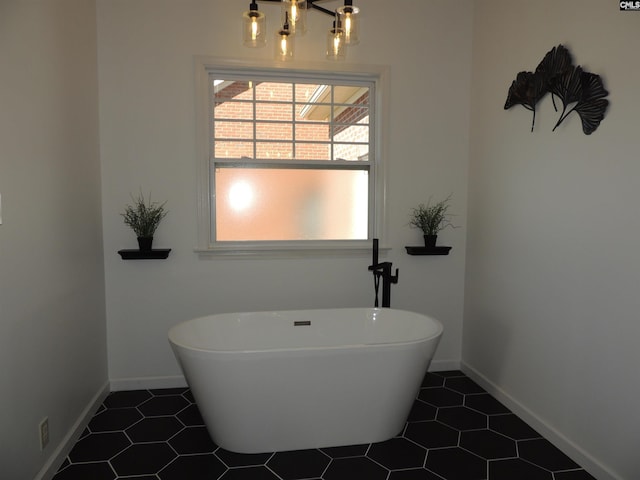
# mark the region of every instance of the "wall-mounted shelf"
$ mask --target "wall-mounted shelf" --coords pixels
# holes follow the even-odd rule
[[[409,255],[448,255],[452,247],[448,246],[436,246],[432,247],[416,246],[405,246],[406,250]]]
[[[148,259],[164,259],[168,258],[169,253],[172,249],[153,249],[149,251],[143,251],[136,249],[124,249],[118,251],[123,260]]]

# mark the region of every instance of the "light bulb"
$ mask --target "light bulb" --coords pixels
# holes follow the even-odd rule
[[[254,17],[252,17],[251,22],[251,38],[252,42],[257,40],[259,30],[258,25],[257,19]]]
[[[284,23],[281,30],[278,31],[276,35],[276,41],[275,46],[276,50],[275,55],[277,59],[285,61],[293,58],[294,44],[294,36],[290,30],[289,17],[288,12],[285,12],[285,16]]]
[[[350,0],[346,0],[344,6],[340,7],[336,10],[345,33],[345,43],[348,45],[354,45],[359,43],[359,30],[358,26],[359,8],[352,5]]]
[[[293,58],[293,39],[289,32],[285,33],[281,32],[278,33],[276,41],[276,58],[284,61],[289,60]]]
[[[263,47],[266,43],[266,38],[265,34],[266,30],[266,18],[264,14],[258,11],[257,5],[254,0],[250,5],[249,10],[243,13],[243,22],[242,26],[243,36],[243,44],[248,47]]]
[[[346,56],[346,47],[344,30],[340,26],[339,21],[336,27],[336,22],[334,22],[334,26],[329,31],[327,37],[327,50],[326,55],[328,59],[335,60],[344,60]]]
[[[290,33],[303,36],[306,31],[306,17],[307,5],[306,0],[282,0],[282,19],[284,24],[287,18],[290,28]]]
[[[353,36],[353,20],[352,15],[349,11],[349,13],[345,13],[343,23],[345,32],[345,36],[347,40],[347,43]]]

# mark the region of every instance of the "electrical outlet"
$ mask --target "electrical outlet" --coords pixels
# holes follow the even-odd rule
[[[39,427],[40,449],[43,451],[49,442],[49,428],[48,417],[46,417],[40,422]]]

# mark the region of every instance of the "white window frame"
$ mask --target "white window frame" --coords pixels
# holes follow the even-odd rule
[[[194,59],[195,73],[196,128],[197,156],[197,211],[198,243],[195,250],[202,256],[219,255],[249,256],[326,254],[331,255],[362,253],[371,253],[371,238],[379,238],[384,245],[386,177],[386,130],[385,121],[388,117],[388,67],[354,65],[347,64],[339,65],[323,63],[296,63],[295,67],[254,61],[250,62],[199,56]],[[371,112],[374,117],[371,147],[371,154],[374,159],[370,167],[370,209],[368,240],[333,240],[216,242],[211,238],[213,194],[211,160],[211,111],[210,72],[219,72],[223,75],[235,72],[274,76],[274,80],[307,79],[312,78],[320,80],[373,82],[374,93],[370,100]]]

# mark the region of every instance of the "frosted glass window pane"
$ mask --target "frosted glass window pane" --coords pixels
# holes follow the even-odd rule
[[[215,189],[216,241],[298,240],[345,240],[366,239],[368,230],[368,172],[363,170],[267,169],[239,168],[215,168]]]

